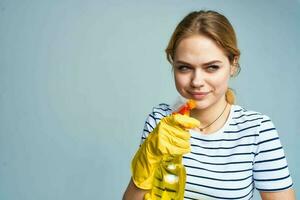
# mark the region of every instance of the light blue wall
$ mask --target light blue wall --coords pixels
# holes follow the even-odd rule
[[[86,1],[72,0],[24,1],[0,0],[0,200],[71,200],[94,199],[120,199],[130,177],[130,160],[138,146],[145,116],[151,111],[152,106],[162,102],[170,103],[177,95],[173,85],[170,67],[165,58],[164,49],[174,28],[181,18],[192,10],[207,9],[215,9],[223,13],[230,19],[236,30],[242,55],[241,60],[242,73],[231,83],[237,92],[239,103],[248,108],[262,112],[270,116],[279,130],[294,181],[296,190],[300,191],[299,155],[300,135],[299,127],[300,111],[299,77],[300,71],[299,37],[300,33],[300,2],[295,0],[236,1],[230,0],[213,1],[209,0],[161,0],[143,1],[137,0],[119,1]]]

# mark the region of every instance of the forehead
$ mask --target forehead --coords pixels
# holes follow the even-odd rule
[[[174,61],[178,60],[182,60],[187,62],[196,63],[203,63],[208,62],[211,60],[220,60],[226,62],[227,58],[227,57],[222,49],[211,39],[205,36],[201,35],[194,35],[189,37],[188,37],[180,41],[175,51],[174,60]]]

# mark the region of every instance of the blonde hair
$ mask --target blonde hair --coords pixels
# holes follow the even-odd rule
[[[231,24],[227,18],[223,15],[215,11],[209,10],[207,11],[203,10],[195,11],[190,13],[182,19],[182,20],[177,26],[171,37],[171,38],[165,50],[168,62],[169,61],[172,65],[176,49],[181,40],[190,36],[199,34],[204,35],[215,41],[218,46],[223,50],[225,54],[228,58],[231,65],[234,65],[235,69],[235,76],[240,72],[240,66],[238,62],[240,55],[240,51],[237,46],[237,41],[235,32]],[[226,94],[226,99],[228,103],[233,104],[235,103],[235,97],[234,93],[232,89],[228,88]]]

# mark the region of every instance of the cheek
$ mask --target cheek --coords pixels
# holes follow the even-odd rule
[[[181,76],[180,76],[175,73],[174,75],[174,79],[176,86],[179,86],[183,84],[183,80]]]
[[[175,73],[174,72],[174,77],[175,85],[177,89],[177,90],[181,90],[189,85],[189,79],[188,77],[183,75],[179,75]]]
[[[211,81],[212,84],[215,90],[219,93],[225,93],[227,91],[229,79],[229,75],[226,74],[224,77],[224,74],[220,74],[219,76],[212,80]]]

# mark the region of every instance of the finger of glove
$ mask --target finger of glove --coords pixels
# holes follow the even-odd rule
[[[176,114],[172,114],[169,120],[167,120],[167,124],[169,122],[170,125],[178,125],[186,129],[191,129],[200,126],[200,122],[196,119],[188,116],[186,115]]]
[[[176,146],[170,143],[164,143],[159,145],[159,149],[160,149],[162,154],[178,155],[182,155],[190,152],[191,150],[190,145],[186,146],[188,147]]]
[[[183,140],[189,141],[190,137],[191,137],[188,131],[186,130],[182,127],[178,126],[174,126],[167,124],[161,124],[159,128],[159,135],[172,138],[179,138]]]
[[[171,137],[168,135],[161,135],[161,137],[159,139],[159,145],[163,145],[171,147],[175,147],[181,149],[189,149],[190,147],[190,142],[188,138],[188,140],[177,137]]]

